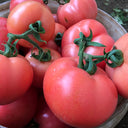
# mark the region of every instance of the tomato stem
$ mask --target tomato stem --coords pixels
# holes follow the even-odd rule
[[[45,33],[45,31],[43,27],[42,26],[40,21],[38,21],[34,23],[29,25],[29,30],[21,34],[16,34],[8,33],[8,38],[9,38],[5,46],[5,50],[4,52],[0,51],[0,54],[2,54],[9,57],[16,56],[17,56],[18,52],[17,47],[16,49],[16,45],[19,39],[23,39],[29,42],[30,43],[39,50],[38,55],[36,55],[32,52],[31,56],[39,60],[40,61],[50,61],[51,57],[50,51],[48,51],[44,52],[42,48],[35,42],[29,38],[29,35],[33,35],[37,40],[41,42],[45,42],[46,44],[46,41],[42,40],[40,37],[40,33],[43,33],[41,34]],[[14,42],[16,39],[16,42],[12,44],[13,40]]]
[[[107,65],[108,65],[113,68],[114,68],[121,65],[124,61],[123,55],[122,51],[118,49],[116,49],[115,45],[112,50],[106,53],[104,48],[104,55],[98,56],[88,54],[84,52],[86,47],[91,46],[105,47],[105,46],[97,42],[91,42],[92,38],[92,32],[90,29],[90,35],[87,37],[86,38],[82,32],[80,32],[80,38],[75,39],[74,42],[75,44],[79,46],[79,52],[78,54],[79,58],[79,62],[78,67],[85,70],[86,71],[91,75],[92,75],[96,72],[97,68],[96,64],[100,63],[101,61],[105,61]],[[85,65],[83,61],[87,62],[85,63]]]

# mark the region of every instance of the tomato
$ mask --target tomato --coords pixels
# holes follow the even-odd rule
[[[18,57],[20,56],[7,58],[6,56],[0,54],[0,104],[7,104],[12,102],[16,100],[20,97],[28,90],[31,85],[33,78],[33,70],[28,61],[23,57]]]
[[[11,128],[22,128],[30,122],[30,121],[34,116],[36,112],[37,108],[38,100],[38,96],[37,91],[33,88],[30,89],[21,97],[14,102],[11,103],[6,105],[0,105],[0,125],[1,125]]]
[[[123,64],[121,66],[114,68],[112,68],[106,65],[106,69],[105,67],[107,73],[112,80],[115,84],[120,95],[124,97],[124,98],[128,98],[128,82],[127,78],[128,74],[127,69],[128,71],[128,33],[124,35],[116,41],[114,45],[115,45],[117,49],[121,50],[123,52],[124,60]]]
[[[58,33],[62,34],[63,36],[63,34],[66,30],[66,28],[62,25],[58,23],[55,23],[55,31],[52,39],[49,41],[48,42],[46,45],[46,46],[54,49],[60,52],[61,50],[60,51],[61,41],[62,37],[59,37],[59,40],[56,40],[56,37]],[[57,43],[58,43],[58,44],[57,45]]]
[[[7,18],[1,17],[0,18],[0,50],[4,51],[5,48],[3,44],[5,44],[8,40],[7,33],[8,35],[7,25],[6,27],[7,22]]]
[[[101,68],[97,67],[97,71],[94,75],[90,75],[85,71],[84,70],[77,67],[77,63],[75,59],[68,57],[63,57],[59,59],[58,59],[51,64],[47,70],[45,74],[43,85],[43,90],[45,99],[49,107],[54,114],[61,120],[67,124],[68,124],[74,127],[79,127],[83,128],[88,127],[95,127],[99,125],[108,119],[116,109],[118,98],[118,94],[115,86],[113,82]]]
[[[10,8],[9,6],[10,11],[17,5],[22,2],[27,1],[29,0],[10,0]],[[32,0],[30,1],[35,1],[39,2],[43,4],[43,0]]]
[[[45,32],[44,34],[40,34],[41,39],[47,41],[49,41],[51,39],[54,32],[55,26],[55,22],[53,18],[52,14],[46,6],[38,2],[34,1],[26,1],[17,5],[9,14],[7,22],[7,28],[9,33],[16,34],[21,34],[28,30],[29,28],[29,24],[34,23],[39,20],[41,21],[42,25],[42,26],[45,30]],[[33,46],[25,40],[21,39],[18,43],[23,46],[26,47],[32,48]],[[31,34],[30,37],[30,38],[36,42],[41,46],[42,45],[44,45],[44,42],[37,41]]]
[[[45,47],[41,47],[43,48],[43,52],[44,51],[50,50],[51,54],[51,58],[52,57],[50,61],[45,62],[41,62],[33,57],[31,57],[31,51],[26,54],[25,58],[29,61],[31,66],[32,66],[34,73],[33,81],[32,83],[35,87],[42,88],[42,86],[44,75],[47,69],[52,62],[57,59],[61,57],[60,53],[50,48]],[[38,54],[38,49],[33,50],[34,53],[37,54]]]
[[[113,38],[109,35],[108,34],[106,29],[101,23],[96,20],[90,19],[85,19],[87,20],[83,20],[72,26],[64,32],[64,34],[62,40],[62,48],[61,46],[62,52],[62,56],[66,57],[67,56],[73,57],[78,56],[79,47],[75,44],[74,45],[74,40],[77,38],[79,38],[79,33],[82,32],[83,32],[83,34],[87,37],[88,37],[90,33],[90,28],[92,31],[93,36],[92,40],[93,42],[97,42],[105,45],[107,47],[103,47],[90,46],[85,49],[85,53],[87,53],[93,55],[103,55],[104,51],[104,48],[107,53],[112,47],[114,43],[114,42]],[[105,67],[105,63],[104,61],[98,64],[98,65],[103,68]]]
[[[95,19],[97,15],[97,5],[95,0],[70,0],[70,2],[64,5],[62,5],[58,8],[57,13],[58,18],[59,22],[67,28],[68,28],[72,25],[84,19]]]
[[[38,107],[38,108],[37,112],[34,118],[35,121],[39,124],[39,128],[71,128],[71,127],[65,124],[56,117],[51,111],[47,105],[44,100],[41,99],[43,99],[41,95],[39,102]]]
[[[7,22],[7,18],[3,17],[0,17],[0,27],[6,27]]]

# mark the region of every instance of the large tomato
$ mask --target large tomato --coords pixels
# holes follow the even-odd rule
[[[74,59],[67,57],[68,58],[64,57],[55,61],[50,65],[45,74],[43,86],[44,96],[46,101],[48,105],[52,111],[59,119],[72,126],[77,127],[83,128],[87,127],[95,127],[99,125],[109,118],[115,110],[117,104],[118,98],[118,96],[116,88],[112,81],[103,70],[98,67],[97,71],[94,75],[90,75],[85,71],[84,70],[77,67],[77,63]]]
[[[23,57],[13,57],[7,58],[6,56],[2,55],[0,55],[0,104],[7,104],[16,100],[20,97],[28,90],[31,85],[33,78],[33,70],[28,61]]]
[[[95,19],[97,15],[97,5],[95,0],[70,0],[70,2],[62,6],[62,5],[58,8],[57,13],[59,22],[67,28],[76,23],[84,19]]]
[[[104,48],[107,53],[112,47],[114,43],[114,42],[113,38],[109,35],[108,34],[106,29],[101,23],[96,20],[90,19],[85,19],[87,20],[83,20],[72,26],[64,32],[64,34],[62,40],[62,56],[72,56],[70,57],[78,56],[79,46],[78,47],[75,43],[74,45],[74,40],[77,38],[79,38],[79,33],[82,32],[83,32],[83,34],[87,37],[88,37],[90,33],[90,29],[92,30],[92,34],[93,36],[92,40],[93,42],[97,42],[105,45],[106,47],[102,47],[90,46],[85,49],[85,53],[87,53],[93,55],[103,55]],[[103,68],[105,67],[105,63],[104,61],[98,64],[98,65]]]
[[[42,62],[38,60],[31,56],[31,51],[26,54],[25,58],[29,61],[31,66],[32,66],[34,74],[33,80],[32,84],[37,87],[40,88],[42,88],[43,79],[46,71],[50,64],[55,60],[61,57],[60,53],[50,48],[44,47],[42,47],[44,52],[48,50],[50,50],[51,56],[51,60],[46,62]],[[34,49],[33,52],[33,53],[38,54],[38,49]]]
[[[114,45],[115,45],[117,49],[121,50],[123,52],[124,60],[123,64],[121,66],[114,68],[112,68],[106,65],[106,71],[110,78],[112,79],[116,86],[118,90],[119,94],[125,98],[128,98],[128,82],[127,78],[128,74],[128,33],[124,35],[121,38],[116,41]]]
[[[8,17],[7,24],[8,32],[14,34],[21,34],[28,30],[29,28],[29,24],[35,23],[37,20],[41,21],[42,25],[42,26],[45,30],[45,32],[44,34],[40,34],[41,39],[47,41],[49,41],[52,37],[54,33],[55,26],[55,22],[53,17],[52,14],[47,7],[40,3],[35,1],[26,1],[19,4],[10,12]],[[33,47],[30,43],[22,39],[17,43],[25,47]],[[44,44],[44,42],[37,41],[31,34],[30,37],[30,38],[37,42],[40,46]]]
[[[38,100],[38,96],[37,91],[33,88],[32,88],[26,92],[23,96],[16,100],[16,101],[6,105],[0,105],[0,125],[2,125],[9,128],[22,128],[30,122],[34,116],[36,112],[37,108]]]
[[[27,1],[29,0],[10,0],[10,6],[9,7],[10,11],[17,5],[22,2]],[[32,0],[30,1],[35,1],[39,2],[43,4],[43,0]]]

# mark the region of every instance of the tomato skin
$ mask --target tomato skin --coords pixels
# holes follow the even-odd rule
[[[45,99],[52,112],[61,120],[70,125],[76,127],[82,127],[80,128],[89,127],[95,127],[99,125],[109,118],[115,110],[117,105],[118,97],[117,91],[113,82],[109,79],[107,75],[103,70],[98,67],[97,71],[94,75],[90,76],[87,72],[77,67],[77,63],[74,59],[66,57],[63,57],[55,61],[50,65],[45,74],[43,85],[43,90]]]
[[[52,58],[50,61],[46,62],[41,62],[38,60],[32,57],[31,56],[31,51],[27,53],[25,57],[29,62],[33,69],[34,75],[32,85],[36,86],[34,87],[42,88],[42,86],[44,75],[47,69],[52,62],[61,57],[60,53],[50,48],[44,47],[40,47],[43,48],[44,51],[49,50],[50,50]],[[36,49],[32,51],[36,54],[38,54],[38,50]]]
[[[27,1],[29,0],[10,0],[10,6],[9,7],[10,11],[17,5],[22,2]],[[44,4],[43,1],[44,0],[30,0],[32,1],[36,1],[42,3],[40,4]]]
[[[43,98],[43,96],[41,96],[39,102],[37,112],[34,118],[35,121],[39,124],[39,128],[71,128],[71,127],[65,124],[56,117],[51,111],[45,102]]]
[[[117,46],[115,47],[123,52],[124,63],[123,61],[123,64],[121,66],[114,68],[112,68],[106,65],[105,69],[110,78],[112,79],[115,84],[120,95],[124,97],[124,98],[128,98],[128,82],[127,78],[128,74],[127,69],[128,71],[128,33],[126,34],[125,34],[121,37],[115,42],[114,46]]]
[[[0,27],[6,27],[7,22],[7,18],[3,17],[0,17]]]
[[[1,17],[0,18],[0,50],[4,51],[5,48],[3,44],[5,44],[8,40],[7,33],[8,35],[7,25],[6,27],[7,22],[7,18]]]
[[[23,57],[12,57],[8,58],[2,55],[0,55],[0,87],[0,105],[7,104],[12,102],[16,100],[20,97],[28,90],[31,85],[33,78],[33,70],[28,61]]]
[[[95,0],[70,0],[70,2],[64,5],[62,5],[58,8],[57,13],[58,18],[59,22],[60,23],[66,27],[67,28],[68,28],[72,25],[84,19],[95,19],[97,15],[97,5]]]
[[[35,114],[37,109],[38,99],[38,95],[36,90],[34,89],[36,88],[30,88],[25,94],[14,102],[11,103],[6,105],[0,105],[0,125],[7,126],[5,127],[12,128],[22,128],[29,123],[32,118],[33,118]]]
[[[34,1],[26,1],[17,5],[9,14],[7,22],[7,28],[9,32],[10,33],[17,34],[21,34],[28,30],[29,26],[29,24],[36,22],[38,20],[40,20],[42,24],[42,26],[45,30],[45,32],[44,34],[40,34],[41,39],[47,41],[49,41],[51,39],[55,29],[55,22],[53,18],[52,14],[46,6],[38,2]],[[23,46],[26,47],[32,48],[33,46],[25,40],[21,39],[18,43]],[[40,42],[35,39],[31,34],[30,37],[30,38],[36,42],[37,42],[39,46],[44,45],[44,42]]]
[[[92,41],[97,42],[98,42],[105,45],[107,47],[103,47],[90,46],[85,49],[85,53],[87,53],[93,55],[103,55],[104,51],[104,48],[107,53],[112,47],[114,43],[114,42],[113,38],[109,35],[108,34],[106,28],[99,22],[95,20],[91,19],[85,19],[87,20],[83,20],[72,26],[64,32],[64,34],[62,40],[62,47],[61,45],[62,52],[62,56],[65,57],[73,57],[78,56],[79,47],[75,44],[74,45],[74,40],[77,38],[79,38],[79,33],[82,32],[83,32],[83,34],[87,37],[88,37],[90,33],[90,28],[92,31],[93,36]],[[105,65],[105,64],[104,60],[103,62],[99,63],[99,66],[104,69]]]

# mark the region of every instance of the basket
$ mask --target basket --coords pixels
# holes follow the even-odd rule
[[[98,14],[96,19],[103,24],[106,28],[108,32],[113,38],[116,41],[117,40],[126,33],[128,32],[118,23],[108,14],[102,10],[100,9],[98,9]],[[120,96],[119,95],[118,105],[114,113],[108,120],[98,127],[96,128],[113,128],[117,125],[127,112],[128,110],[128,100],[123,98]],[[0,4],[0,18],[1,16],[3,17],[7,17],[9,12],[9,1],[7,1]],[[56,13],[57,9],[59,5],[59,4],[52,0],[49,0],[48,6],[50,7],[53,13]],[[0,126],[0,128],[6,128],[1,126]]]

